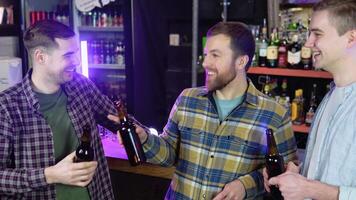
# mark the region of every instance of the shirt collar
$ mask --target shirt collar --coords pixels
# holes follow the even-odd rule
[[[33,71],[31,68],[28,73],[25,76],[22,84],[22,88],[26,97],[26,98],[29,103],[29,105],[32,105],[37,111],[39,108],[39,102],[33,89],[31,77]],[[67,97],[67,101],[69,104],[73,98],[74,92],[73,94],[74,86],[72,83],[72,81],[68,81],[70,82],[64,84],[61,86],[64,92],[66,93]]]
[[[259,92],[255,87],[251,80],[248,78],[247,77],[248,82],[248,86],[247,90],[244,95],[247,98],[244,98],[244,101],[252,105],[257,106],[259,102],[259,97],[258,99],[259,93]],[[198,96],[211,96],[212,98],[212,92],[209,92],[205,85],[204,87],[203,85],[202,90],[199,91]]]

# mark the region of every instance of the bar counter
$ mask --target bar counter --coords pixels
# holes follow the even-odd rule
[[[104,138],[103,137],[102,142],[110,170],[115,170],[123,172],[152,176],[160,178],[171,179],[175,169],[174,167],[163,167],[147,163],[137,166],[133,167],[129,164],[126,153],[123,146],[119,144],[116,138],[112,139],[112,135]]]

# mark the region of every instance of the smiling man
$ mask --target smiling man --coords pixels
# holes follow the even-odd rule
[[[312,48],[315,68],[327,70],[332,74],[334,81],[332,89],[324,98],[318,109],[309,133],[308,144],[306,150],[306,156],[302,173],[304,176],[298,174],[298,168],[292,166],[290,171],[269,180],[269,184],[278,185],[285,200],[313,199],[332,200],[352,200],[356,199],[356,128],[355,124],[356,114],[356,0],[323,0],[315,5],[310,25],[310,36],[305,45]],[[265,181],[268,174],[264,173]],[[265,188],[268,190],[268,183]]]
[[[217,200],[238,199],[262,199],[264,191],[261,172],[265,162],[264,156],[266,147],[265,131],[268,127],[274,130],[279,150],[284,157],[285,161],[291,161],[296,159],[296,146],[289,116],[287,110],[272,99],[259,92],[245,74],[251,63],[254,52],[254,39],[251,32],[245,24],[234,22],[220,22],[211,28],[207,34],[207,41],[204,51],[205,58],[203,63],[206,73],[206,86],[202,87],[185,89],[177,99],[171,111],[170,116],[162,134],[158,136],[147,133],[138,126],[136,130],[140,137],[148,162],[168,166],[176,165],[176,170],[169,189],[166,194],[165,199],[173,200],[190,199],[212,199]]]
[[[0,93],[0,199],[55,199],[59,200],[82,199],[114,199],[108,168],[100,139],[96,126],[99,121],[105,120],[108,113],[115,113],[115,107],[108,98],[100,93],[91,81],[75,72],[75,68],[80,65],[79,48],[74,32],[68,27],[58,22],[44,20],[37,23],[28,28],[24,34],[24,43],[29,55],[32,68],[24,78],[22,82]],[[94,161],[89,162],[73,163],[74,153],[85,125],[89,125],[91,129],[91,146],[94,150]]]

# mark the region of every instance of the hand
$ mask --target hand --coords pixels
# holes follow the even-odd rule
[[[90,183],[95,173],[98,164],[97,161],[84,162],[74,163],[73,160],[76,152],[73,152],[67,156],[55,165],[45,168],[44,172],[46,180],[48,184],[57,183],[61,183],[67,185],[71,185],[84,187]]]
[[[297,165],[292,162],[288,162],[288,164],[286,166],[286,171],[288,172],[299,173],[301,165],[301,164],[297,166]],[[264,186],[264,187],[267,192],[270,192],[270,188],[269,187],[270,185],[268,180],[269,178],[266,167],[264,168],[263,169]]]
[[[133,120],[135,126],[135,130],[137,134],[140,139],[141,143],[144,143],[147,139],[148,135],[144,128],[143,128],[144,126],[135,119],[132,117],[129,118],[132,120]],[[119,119],[117,116],[109,114],[107,117],[111,120],[117,123],[119,123],[120,120]],[[117,135],[117,137],[120,144],[122,144],[122,140],[118,130]]]
[[[284,198],[284,200],[303,200],[308,197],[304,196],[305,192],[304,186],[306,185],[307,179],[301,175],[291,172],[288,171],[276,177],[272,178],[268,181],[270,185],[278,185],[278,187],[282,194]]]
[[[239,180],[235,180],[225,185],[225,186],[223,189],[213,200],[243,200],[246,194],[245,189],[243,185]]]

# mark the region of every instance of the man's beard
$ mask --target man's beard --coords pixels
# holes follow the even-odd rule
[[[206,77],[205,84],[209,92],[210,91],[214,91],[223,89],[224,87],[234,80],[236,76],[236,72],[232,70],[230,70],[228,74],[225,77],[222,73],[222,75],[217,75],[215,79],[210,81],[210,84],[208,81],[208,77]]]

